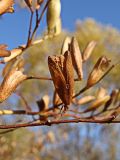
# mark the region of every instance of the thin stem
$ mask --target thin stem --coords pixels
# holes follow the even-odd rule
[[[30,22],[29,27],[28,36],[26,48],[30,45],[30,40],[32,27],[33,14],[34,12],[31,10]]]

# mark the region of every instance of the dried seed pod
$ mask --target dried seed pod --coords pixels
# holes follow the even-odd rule
[[[16,59],[12,59],[12,60],[8,62],[5,66],[2,71],[2,75],[3,77],[7,75],[15,61],[16,61]]]
[[[6,50],[6,48],[9,47],[5,44],[0,44],[0,49]]]
[[[48,110],[49,101],[50,99],[48,95],[44,95],[41,99],[36,102],[38,106],[40,112],[44,112],[47,108]],[[39,119],[42,121],[46,121],[47,119],[47,115],[43,115],[43,116],[40,115]]]
[[[44,1],[45,0],[37,0],[37,3],[35,8],[38,10],[39,8],[40,10],[40,7]]]
[[[118,94],[119,90],[116,89],[111,92],[109,101],[105,104],[104,109],[105,112],[112,104],[114,104],[115,101]]]
[[[107,95],[103,97],[103,98],[95,100],[91,105],[92,106],[88,107],[85,111],[82,112],[85,113],[96,110],[98,108],[103,105],[107,102],[109,101],[110,97],[111,96]]]
[[[82,58],[80,49],[77,41],[76,38],[73,37],[71,42],[70,49],[72,60],[72,61],[74,68],[75,69],[78,76],[78,79],[81,80],[83,79],[83,75],[82,64]]]
[[[28,7],[31,8],[32,4],[32,0],[24,0]]]
[[[7,50],[1,49],[0,50],[0,58],[3,57],[9,57],[11,54],[11,52]]]
[[[97,43],[94,41],[92,41],[88,43],[82,54],[82,58],[83,62],[87,61],[91,55],[91,54]]]
[[[0,44],[0,57],[7,57],[11,55],[11,52],[7,50],[7,45],[5,44]]]
[[[104,56],[103,56],[99,58],[92,71],[89,75],[87,82],[87,87],[90,87],[94,85],[101,79],[103,75],[105,75],[106,72],[110,64],[110,60],[109,60]]]
[[[54,91],[53,100],[53,105],[56,106],[61,103],[62,103],[62,102],[56,91]]]
[[[0,3],[0,15],[7,13],[13,13],[14,11],[13,7],[12,7],[14,3],[14,0],[1,0]]]
[[[94,100],[95,100],[95,96],[85,96],[83,97],[78,100],[77,101],[77,105],[83,105],[88,103]]]
[[[48,95],[44,95],[41,99],[36,102],[38,106],[40,112],[44,112],[47,108],[48,110],[49,100],[50,100]]]
[[[17,66],[15,67],[13,67],[5,77],[3,80],[3,81],[0,87],[0,102],[2,102],[6,100],[15,90],[19,84],[21,84],[26,78],[27,80],[27,76],[22,73],[22,71],[18,70]]]
[[[71,103],[72,99],[74,84],[74,76],[72,62],[71,56],[68,50],[64,55],[63,57],[63,55],[57,56],[49,56],[48,59],[48,64],[49,68],[53,81],[55,88],[60,98],[65,105],[69,105]]]
[[[22,54],[23,51],[22,48],[16,48],[12,50],[11,51],[11,55],[8,57],[3,58],[3,62],[5,63],[10,61],[18,56]]]
[[[101,87],[100,87],[96,96],[97,99],[103,98],[107,93],[107,90],[105,88]]]
[[[49,5],[48,3],[47,14],[47,22],[48,30],[48,34],[50,34],[54,31],[55,34],[55,30],[58,28],[56,28],[58,21],[62,21],[60,19],[61,8],[61,4],[60,0],[50,0]],[[60,22],[59,23],[60,25]]]
[[[66,37],[64,40],[61,50],[61,54],[64,55],[65,52],[69,50],[70,46],[69,46],[71,42],[71,37]]]

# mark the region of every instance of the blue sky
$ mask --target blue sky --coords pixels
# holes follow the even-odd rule
[[[66,29],[73,31],[75,26],[75,23],[77,19],[83,20],[89,17],[93,18],[98,22],[106,25],[110,25],[118,29],[120,29],[120,0],[61,0],[62,4],[62,12],[61,17],[62,15],[63,28]],[[21,10],[17,8],[15,14],[9,15],[8,14],[3,16],[0,20],[0,43],[7,43],[10,49],[19,45],[25,43],[25,42],[27,38],[27,34],[29,19],[29,13],[28,11],[24,9]],[[46,26],[45,20],[45,16],[44,15],[44,19],[39,29],[39,34]]]

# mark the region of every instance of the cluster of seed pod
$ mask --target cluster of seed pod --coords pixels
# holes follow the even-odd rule
[[[24,0],[27,5],[29,8],[33,8],[38,10],[44,1],[45,0]]]
[[[74,74],[74,69],[76,72],[78,77],[77,80],[79,81],[83,80],[83,75],[84,77],[83,70],[83,63],[87,61],[96,45],[96,43],[95,41],[91,41],[86,47],[83,52],[81,52],[76,38],[74,37],[68,37],[66,38],[65,38],[61,51],[61,55],[57,55],[49,56],[48,59],[48,64],[51,75],[55,88],[56,91],[59,97],[64,104],[66,106],[70,105],[71,101],[72,102],[74,90],[74,85],[75,81]],[[93,68],[91,72],[88,76],[88,79],[87,79],[85,88],[89,88],[93,86],[101,80],[110,68],[110,60],[108,60],[105,56],[101,56],[96,63]],[[104,102],[105,104],[110,98],[110,96],[106,96],[93,104],[93,105],[89,110],[95,109],[98,104],[100,104],[99,105]],[[86,103],[94,99],[93,95],[88,97],[86,97],[87,101]],[[84,97],[84,100],[80,100],[83,101],[86,99]]]

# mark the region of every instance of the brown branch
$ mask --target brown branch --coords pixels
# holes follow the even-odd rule
[[[49,120],[45,122],[40,123],[42,122],[33,123],[29,124],[31,123],[18,124],[10,125],[0,125],[0,129],[11,129],[16,128],[29,127],[44,126],[48,126],[61,124],[78,123],[82,122],[87,123],[97,123],[101,124],[108,123],[120,123],[120,120],[113,121],[114,118],[115,120],[115,116],[113,115],[112,115],[108,117],[103,118],[105,117],[100,118],[102,117],[98,118],[100,117],[94,118],[88,118],[90,119],[86,118],[79,118],[63,120],[53,120],[51,121]]]
[[[32,28],[32,24],[33,16],[34,12],[31,10],[30,22],[29,27],[28,36],[26,48],[29,47],[30,43],[31,32]]]
[[[30,42],[32,43],[32,41],[37,30],[40,24],[42,18],[46,9],[48,5],[50,0],[47,0],[47,1],[43,9],[39,18],[36,17],[36,24],[34,28],[33,32],[31,36]],[[36,15],[37,17],[37,14]]]

